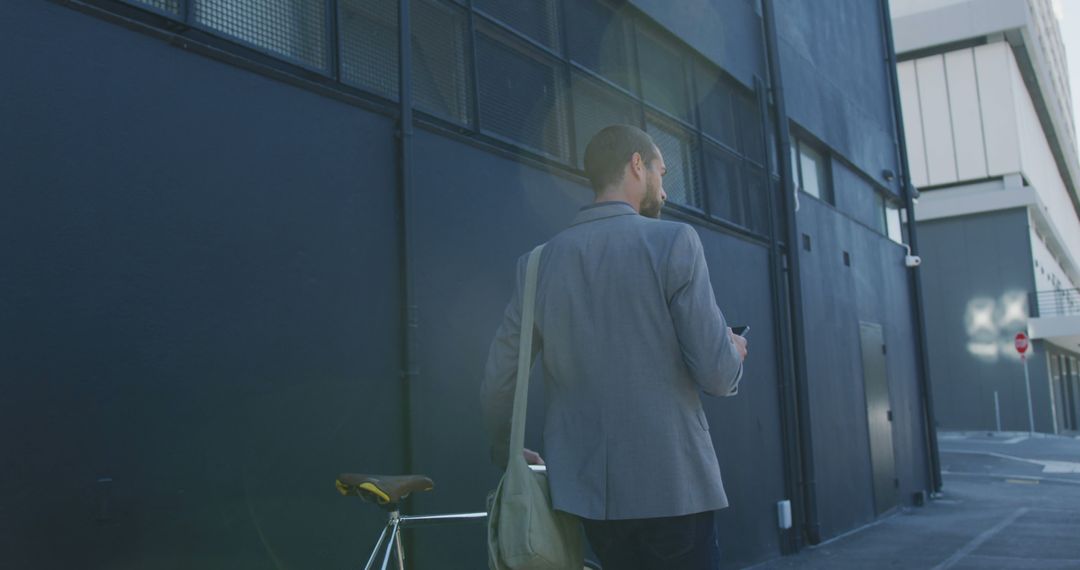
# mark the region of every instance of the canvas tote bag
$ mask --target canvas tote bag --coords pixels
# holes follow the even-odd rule
[[[524,437],[529,376],[532,363],[531,354],[537,274],[540,255],[544,245],[539,245],[531,252],[527,265],[520,334],[518,366],[507,467],[489,507],[488,534],[489,559],[491,567],[496,570],[566,570],[583,568],[583,547],[580,521],[573,515],[552,509],[546,472],[532,472],[523,457]]]

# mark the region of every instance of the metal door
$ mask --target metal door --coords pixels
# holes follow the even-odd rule
[[[880,324],[861,322],[860,332],[868,427],[874,486],[876,511],[879,515],[897,505],[897,482],[895,475],[895,463],[892,432],[892,417],[885,358],[885,347],[882,328]]]

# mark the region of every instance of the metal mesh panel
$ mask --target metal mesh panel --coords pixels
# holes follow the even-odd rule
[[[193,19],[199,25],[243,41],[257,48],[319,70],[327,70],[326,36],[327,30],[326,0],[191,0]]]
[[[574,0],[567,3],[567,34],[569,55],[573,60],[629,90],[635,90],[633,78],[633,53],[627,18],[600,0]]]
[[[479,74],[480,119],[482,128],[558,157],[566,158],[565,107],[561,74],[555,64],[538,54],[529,55],[532,50],[526,47],[512,47],[506,40],[496,39],[496,34],[489,30],[477,30],[477,62]]]
[[[411,17],[413,50],[412,75],[415,105],[425,111],[465,124],[469,122],[471,109],[470,88],[471,76],[466,55],[467,22],[466,15],[461,9],[433,0],[413,0]]]
[[[762,134],[762,119],[756,99],[747,95],[736,95],[735,101],[736,113],[738,120],[740,144],[740,150],[748,158],[759,164],[764,164],[765,153],[764,142]]]
[[[706,170],[710,212],[713,216],[739,224],[744,224],[741,203],[741,196],[743,189],[741,182],[740,170],[741,158],[713,144],[705,144],[705,165]]]
[[[615,90],[605,86],[580,74],[574,74],[573,79],[572,90],[574,110],[574,122],[576,142],[576,165],[582,166],[586,146],[593,136],[602,129],[613,124],[628,124],[640,127],[639,103],[619,94]]]
[[[125,0],[127,3],[145,6],[164,12],[175,14],[179,14],[179,8],[180,0]]]
[[[682,55],[678,47],[653,32],[644,30],[639,26],[637,35],[638,41],[638,54],[643,96],[646,101],[665,111],[684,120],[690,121],[687,87]]]
[[[768,185],[768,179],[763,169],[746,163],[744,173],[745,190],[744,194],[746,203],[745,214],[746,226],[759,233],[764,234],[768,233]]]
[[[720,76],[719,72],[700,63],[696,77],[696,85],[698,93],[697,102],[702,130],[706,133],[733,149],[737,149],[736,125],[733,110],[732,100],[733,96],[732,87]]]
[[[674,202],[699,208],[702,206],[699,194],[696,166],[697,158],[695,137],[684,129],[651,114],[647,119],[647,131],[662,152],[667,171],[664,181],[664,187],[669,199]]]
[[[559,49],[559,35],[557,5],[556,0],[474,0],[474,6],[493,16],[509,26],[534,40],[552,49]]]
[[[399,3],[395,0],[339,0],[339,55],[340,77],[343,82],[391,99],[398,99],[398,15]]]

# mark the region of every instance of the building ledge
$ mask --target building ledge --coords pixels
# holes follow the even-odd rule
[[[1028,318],[1028,335],[1033,339],[1039,339],[1047,341],[1060,347],[1075,352],[1080,350],[1080,314],[1075,315],[1055,316]]]

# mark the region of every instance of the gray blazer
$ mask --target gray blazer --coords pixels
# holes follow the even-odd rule
[[[727,335],[724,317],[717,307],[699,237],[690,225],[641,217],[625,202],[608,202],[583,208],[570,227],[556,235],[545,247],[540,262],[533,352],[540,352],[545,384],[544,448],[554,508],[591,519],[624,519],[674,516],[724,508],[728,504],[698,391],[720,396],[735,396],[742,371],[736,348]],[[514,392],[526,254],[519,259],[516,288],[490,349],[482,390],[483,407],[496,463],[505,465]]]

